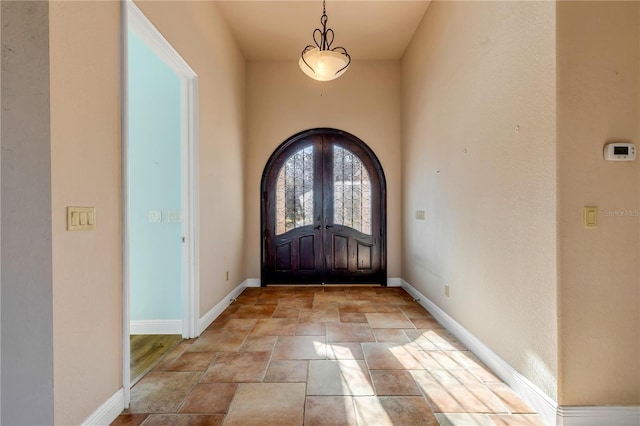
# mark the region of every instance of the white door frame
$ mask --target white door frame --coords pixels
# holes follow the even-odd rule
[[[127,45],[128,31],[132,30],[163,62],[177,74],[181,82],[181,169],[182,173],[181,200],[181,213],[183,244],[182,259],[182,335],[185,339],[199,336],[199,251],[198,232],[199,228],[198,199],[198,76],[131,0],[124,0],[122,4],[122,26],[121,30],[122,56],[121,61],[122,97],[122,171],[123,263],[123,384],[126,408],[130,404],[130,304],[129,225],[128,214],[129,208],[128,141],[128,49]]]

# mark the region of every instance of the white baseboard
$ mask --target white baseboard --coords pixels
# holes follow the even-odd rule
[[[135,335],[171,334],[178,334],[182,335],[182,320],[130,320],[130,334]]]
[[[124,389],[121,388],[84,421],[81,425],[108,425],[116,419],[125,408],[124,401]],[[131,321],[131,334],[182,334],[182,321],[176,320],[174,321]],[[228,307],[232,300],[239,296],[246,287],[255,286],[256,280],[259,287],[260,279],[248,279],[235,288],[221,301],[208,312],[200,320],[199,329],[201,333]],[[165,331],[161,333],[153,332],[161,329]],[[165,330],[173,330],[169,333]]]
[[[260,287],[261,285],[261,279],[259,278],[249,278],[245,280],[246,286],[247,287]]]
[[[548,396],[472,334],[406,281],[402,280],[402,287],[411,295],[447,329],[509,386],[526,402],[535,409],[547,424],[556,424],[557,403]]]
[[[80,424],[83,425],[94,425],[101,426],[110,425],[121,413],[124,409],[124,389],[122,387],[106,401],[93,413]]]
[[[204,315],[200,318],[199,333],[202,333],[231,303],[236,298],[240,295],[245,288],[254,286],[254,279],[247,279],[236,287],[224,298]],[[258,285],[259,287],[259,279],[257,279]]]
[[[560,406],[530,381],[447,314],[440,308],[407,282],[401,279],[403,288],[411,295],[446,328],[508,385],[543,418],[546,424],[561,426],[640,426],[640,406]]]
[[[599,426],[603,425],[612,426],[636,426],[640,425],[640,406],[559,406],[557,413],[557,426]]]
[[[402,281],[404,281],[400,278],[387,278],[387,287],[401,287],[402,285]]]

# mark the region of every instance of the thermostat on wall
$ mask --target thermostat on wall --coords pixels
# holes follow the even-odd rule
[[[635,160],[636,154],[636,148],[634,144],[630,143],[610,143],[605,145],[604,152],[604,156],[605,160],[614,161],[631,161]]]

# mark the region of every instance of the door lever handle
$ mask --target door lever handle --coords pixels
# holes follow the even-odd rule
[[[321,229],[321,226],[319,225],[317,226],[315,226],[314,229],[317,230]]]
[[[326,229],[332,228],[334,226],[332,225],[326,225],[325,228]]]

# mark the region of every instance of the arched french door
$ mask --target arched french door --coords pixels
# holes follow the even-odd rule
[[[386,184],[382,168],[376,156],[366,144],[356,137],[344,131],[324,128],[305,131],[291,137],[277,148],[267,163],[262,178],[261,193],[262,265],[261,282],[263,286],[270,284],[342,284],[365,283],[386,285]]]

